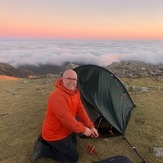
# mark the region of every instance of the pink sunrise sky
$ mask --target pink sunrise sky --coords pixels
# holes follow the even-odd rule
[[[163,39],[163,0],[0,0],[0,38],[48,38],[53,39],[57,38],[80,39]]]

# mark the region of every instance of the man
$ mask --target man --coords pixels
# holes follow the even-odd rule
[[[60,161],[64,161],[75,162],[79,159],[79,155],[75,144],[76,140],[76,136],[75,133],[82,133],[86,136],[89,136],[96,139],[99,135],[92,122],[89,118],[84,108],[80,99],[80,95],[77,87],[77,75],[75,71],[71,70],[66,70],[63,75],[62,78],[58,79],[55,84],[56,88],[49,97],[46,116],[43,124],[42,131],[42,135],[38,139],[35,144],[34,150],[31,158],[31,162],[35,162],[40,156],[46,157],[50,157],[56,160]],[[76,114],[80,120],[81,121],[76,121]]]

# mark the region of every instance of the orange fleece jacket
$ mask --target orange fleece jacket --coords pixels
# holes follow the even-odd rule
[[[49,97],[46,115],[43,125],[42,130],[42,135],[45,140],[50,141],[54,141],[62,139],[66,137],[73,132],[78,133],[84,133],[86,129],[86,126],[90,128],[93,128],[94,126],[92,122],[88,116],[84,108],[80,99],[80,94],[78,88],[74,91],[69,90],[65,88],[62,84],[62,83],[61,79],[58,79],[55,84],[56,88]],[[76,121],[76,116],[77,114],[80,120],[81,121]]]

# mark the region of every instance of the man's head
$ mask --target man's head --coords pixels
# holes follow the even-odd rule
[[[62,78],[63,84],[63,86],[69,90],[75,90],[77,83],[77,76],[76,72],[70,69],[71,70],[66,70],[63,74]]]

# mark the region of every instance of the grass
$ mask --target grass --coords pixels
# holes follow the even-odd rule
[[[36,79],[34,80],[23,79],[19,80],[0,80],[0,148],[1,153],[0,158],[0,162],[5,163],[13,162],[14,163],[28,163],[33,148],[33,144],[38,134],[40,133],[42,124],[45,116],[46,111],[47,99],[50,93],[54,88],[54,79]],[[129,92],[130,95],[136,106],[133,110],[125,133],[126,137],[136,148],[143,157],[150,163],[162,163],[163,158],[156,158],[153,153],[153,147],[163,147],[163,93],[162,89],[163,87],[163,81],[150,78],[140,79],[119,79],[131,86],[144,86],[149,88],[149,91],[145,92]],[[80,159],[77,163],[90,163],[95,160],[99,160],[116,155],[124,155],[130,158],[135,163],[141,163],[140,159],[126,142],[121,137],[116,137],[100,139],[78,139],[78,148],[80,155]],[[97,156],[88,154],[86,148],[87,144],[94,145],[97,152]],[[37,163],[51,163],[56,161],[49,159],[40,158]],[[158,91],[158,85],[160,89]]]

